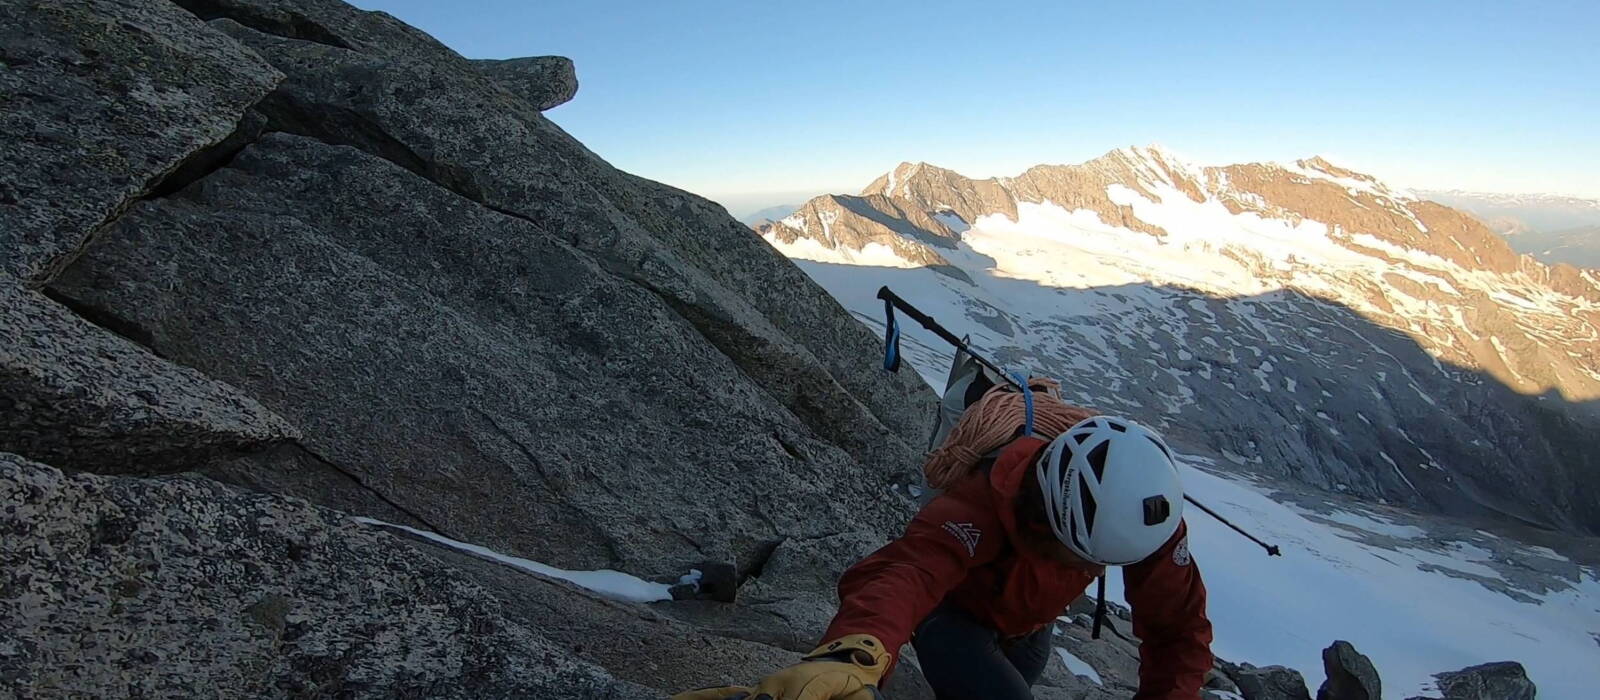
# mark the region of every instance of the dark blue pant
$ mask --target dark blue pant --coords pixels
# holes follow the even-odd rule
[[[1050,655],[1051,629],[1049,625],[1025,637],[1001,641],[997,632],[957,608],[942,605],[919,624],[912,641],[924,676],[939,700],[1032,700],[1031,686],[1042,676]]]

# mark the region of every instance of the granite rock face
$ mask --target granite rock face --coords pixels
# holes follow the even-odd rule
[[[1521,664],[1516,662],[1496,662],[1469,667],[1458,671],[1440,673],[1435,676],[1439,692],[1444,700],[1534,700],[1537,696],[1537,689]]]
[[[273,89],[283,76],[251,51],[205,27],[201,21],[166,0],[88,0],[68,3],[37,0],[0,1],[0,270],[34,286],[47,281],[77,254],[101,226],[150,190],[190,156],[225,139],[246,109]]]
[[[1336,641],[1322,652],[1326,679],[1317,694],[1317,700],[1382,700],[1381,680],[1377,671],[1370,659],[1356,650],[1348,641]]]
[[[707,556],[754,567],[767,541],[821,534],[842,518],[853,518],[863,527],[891,529],[909,515],[910,500],[887,498],[896,462],[863,463],[809,430],[655,294],[619,277],[533,223],[490,210],[359,150],[273,133],[182,194],[135,207],[54,287],[65,299],[114,315],[164,355],[242,388],[306,430],[303,445],[441,532],[558,565],[577,568],[620,568],[640,575],[674,577]],[[853,481],[870,487],[842,493],[833,485]],[[383,217],[371,216],[373,201],[389,202]]]
[[[508,617],[500,602],[459,572],[338,513],[277,496],[240,493],[201,478],[142,479],[71,474],[0,452],[0,619],[7,620],[7,637],[0,654],[0,687],[17,697],[203,697],[223,693],[237,697],[485,697],[660,698],[660,693],[616,679],[598,666],[577,660],[526,625]]]
[[[189,470],[217,456],[247,451],[299,437],[296,428],[235,388],[153,355],[134,343],[87,322],[41,294],[21,288],[14,279],[0,273],[0,450],[96,472],[111,473],[134,467],[149,473]]]
[[[0,649],[0,672],[20,695],[187,696],[226,686],[243,695],[653,697],[707,675],[706,659],[728,661],[720,672],[754,679],[795,653],[584,594],[511,621],[503,613],[532,577],[352,525],[339,510],[437,532],[572,569],[612,568],[668,582],[704,561],[727,562],[721,597],[758,572],[776,607],[808,606],[833,584],[764,564],[779,542],[896,532],[915,505],[902,487],[914,478],[929,391],[914,377],[881,374],[876,339],[805,276],[710,201],[617,171],[538,114],[572,89],[538,100],[527,89],[534,61],[478,66],[391,17],[324,0],[183,0],[179,2],[5,3],[5,242],[2,448],[51,465],[5,458],[3,617],[24,632]],[[612,624],[654,619],[625,646],[603,652],[585,642],[603,633],[584,611]],[[83,632],[89,629],[95,653],[66,664]],[[893,697],[926,697],[909,681]],[[628,670],[625,683],[591,663]]]
[[[1303,676],[1299,671],[1282,666],[1271,666],[1257,667],[1247,663],[1233,664],[1224,663],[1220,665],[1224,672],[1236,685],[1245,700],[1310,700],[1310,694]]]
[[[571,59],[559,56],[539,56],[498,60],[490,59],[473,60],[473,64],[482,72],[513,93],[526,100],[541,112],[548,110],[572,100],[579,87],[574,64]]]

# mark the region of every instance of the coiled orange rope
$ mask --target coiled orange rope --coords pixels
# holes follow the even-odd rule
[[[1001,384],[992,388],[967,409],[940,446],[928,454],[923,468],[929,485],[940,490],[948,489],[970,473],[984,455],[1007,444],[1017,436],[1025,421],[1025,406],[1022,394],[1009,384]],[[1041,439],[1051,440],[1072,426],[1095,415],[1087,409],[1066,404],[1060,399],[1060,383],[1052,379],[1035,376],[1027,381],[1034,392],[1034,434]]]

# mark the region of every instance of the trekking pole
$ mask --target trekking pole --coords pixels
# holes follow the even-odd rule
[[[1281,556],[1281,550],[1276,545],[1269,545],[1228,520],[1186,493],[1185,499],[1215,519],[1264,548],[1269,556]]]
[[[894,320],[892,308],[897,308],[928,330],[967,354],[986,368],[1020,390],[1026,391],[1027,387],[984,357],[973,350],[970,346],[930,317],[923,313],[891,291],[887,286],[881,286],[876,296],[886,302],[888,334],[892,343],[897,339],[897,325]]]
[[[928,330],[959,349],[965,352],[984,367],[1025,393],[1030,389],[1011,373],[1004,371],[984,357],[973,350],[970,346],[934,320],[891,291],[887,286],[881,286],[876,297],[884,300],[886,309],[886,368],[892,371],[898,367],[898,327],[892,311],[897,308]],[[1266,543],[1220,515],[1186,493],[1184,498],[1210,516],[1265,549],[1269,556],[1281,556],[1281,548]]]

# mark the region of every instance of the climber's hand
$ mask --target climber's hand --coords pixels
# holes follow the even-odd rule
[[[878,639],[870,635],[854,634],[826,643],[809,653],[801,663],[781,670],[762,680],[754,690],[750,700],[872,700],[880,698],[876,686],[889,665],[889,654]]]
[[[880,700],[881,696],[876,687],[888,666],[889,656],[881,641],[871,635],[853,634],[825,643],[812,651],[799,663],[769,675],[754,688],[731,686],[690,691],[673,696],[671,700]]]

